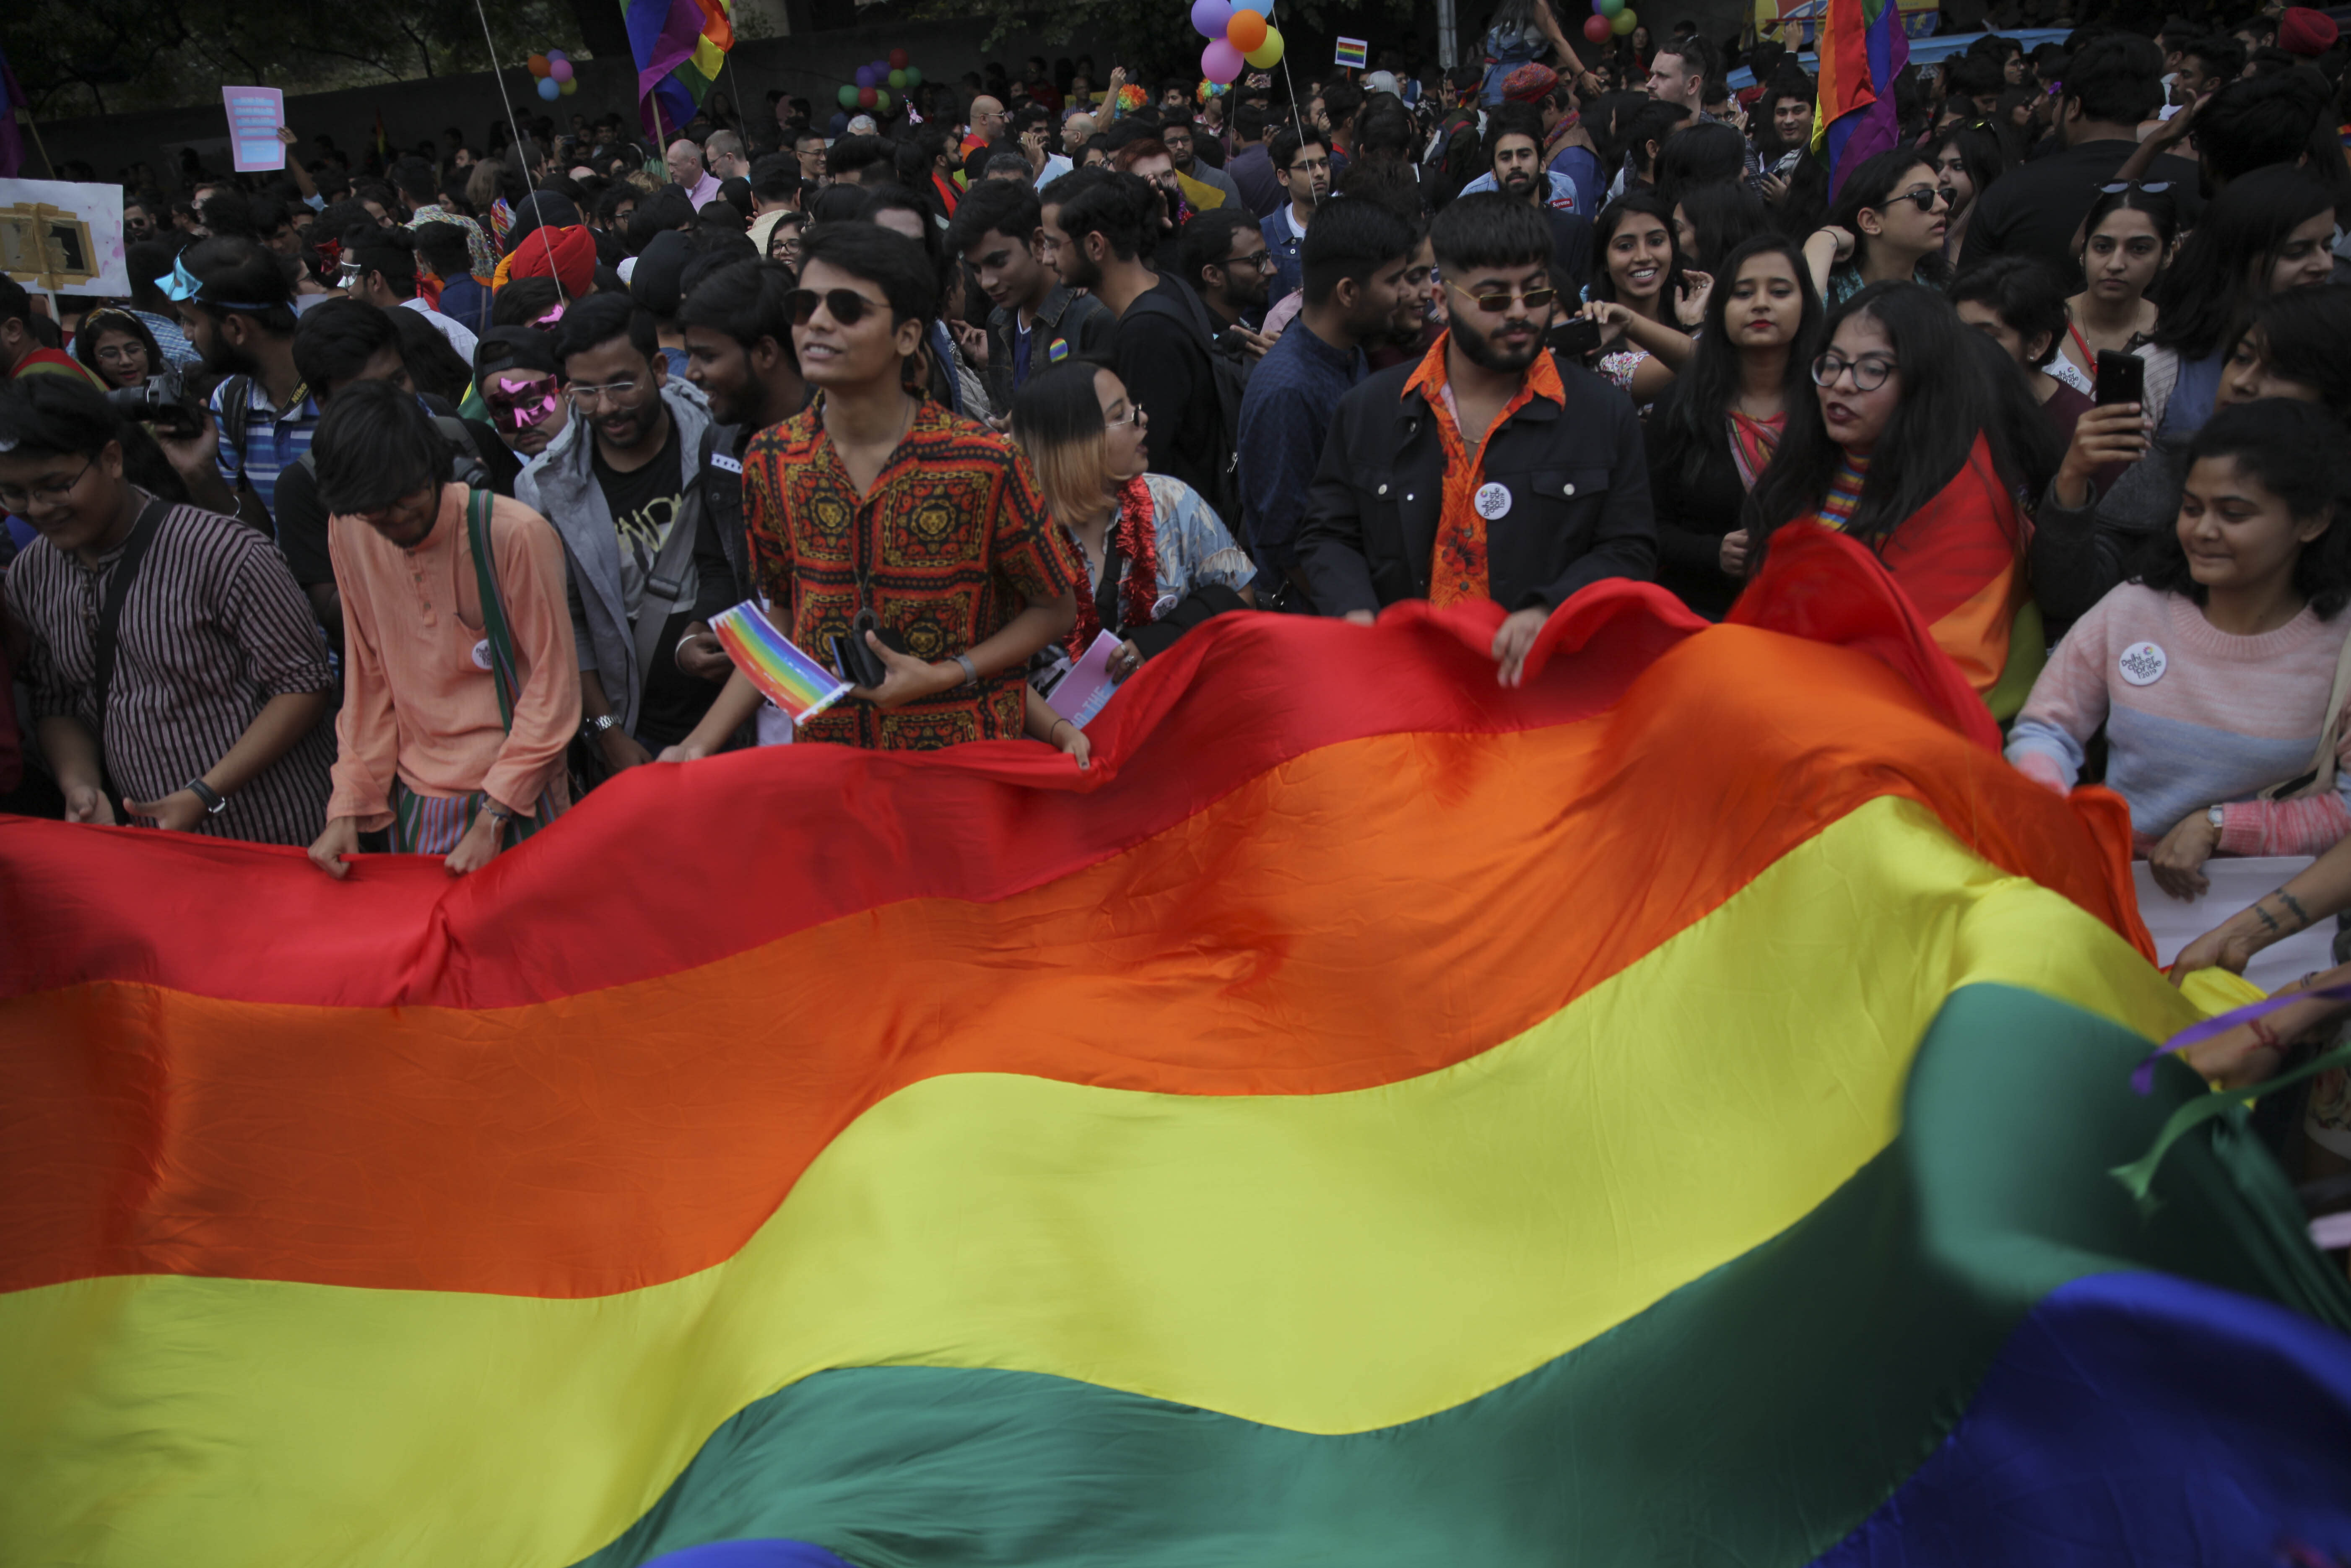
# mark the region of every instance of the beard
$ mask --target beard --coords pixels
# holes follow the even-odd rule
[[[214,320],[210,343],[204,350],[203,363],[206,371],[222,376],[237,374],[258,376],[261,372],[261,367],[256,358],[247,350],[231,345],[221,332],[220,324]]]
[[[1533,329],[1524,349],[1503,349],[1493,338],[1467,325],[1457,312],[1451,324],[1452,335],[1467,358],[1481,369],[1499,373],[1521,371],[1529,366],[1542,347],[1541,325],[1530,323]]]
[[[1531,172],[1514,172],[1501,182],[1499,187],[1501,193],[1515,199],[1527,200],[1531,198],[1535,187],[1535,177]]]
[[[1070,254],[1068,264],[1062,274],[1062,281],[1072,288],[1097,289],[1102,284],[1103,276],[1101,267],[1081,250],[1073,247]]]

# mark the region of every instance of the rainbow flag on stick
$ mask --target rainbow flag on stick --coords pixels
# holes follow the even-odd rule
[[[1818,31],[1818,105],[1813,143],[1829,161],[1833,194],[1855,164],[1895,146],[1899,135],[1893,81],[1908,62],[1907,38],[1897,0],[1824,0],[1824,16]]]
[[[2262,1563],[2351,1548],[2351,1285],[2308,1244],[2293,1195],[2233,1108],[2172,1148],[2145,1218],[2113,1176],[2203,1084],[2173,1060],[2141,1098],[2131,1069],[2196,1012],[2151,965],[2127,875],[2127,814],[2102,790],[2060,800],[2004,764],[1988,713],[1868,553],[1842,537],[1791,529],[1726,626],[1705,626],[1654,585],[1600,583],[1551,619],[1518,691],[1495,685],[1496,606],[1393,610],[1374,630],[1278,615],[1221,617],[1144,668],[1094,721],[1093,767],[1015,741],[912,756],[799,745],[622,774],[532,841],[462,880],[423,857],[370,857],[332,883],[293,850],[9,818],[0,831],[0,1534],[17,1561],[87,1564],[633,1565],[663,1559],[941,1565],[1912,1564]]]
[[[664,143],[685,127],[712,87],[735,40],[726,0],[622,0],[632,51],[637,68],[642,122],[646,131]]]

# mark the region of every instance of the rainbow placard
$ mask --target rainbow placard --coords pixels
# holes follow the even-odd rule
[[[1334,63],[1341,67],[1358,69],[1364,68],[1367,63],[1368,47],[1366,40],[1339,37],[1336,41]]]
[[[735,666],[798,725],[827,709],[852,687],[791,642],[771,622],[756,601],[747,601],[713,617],[711,625]]]

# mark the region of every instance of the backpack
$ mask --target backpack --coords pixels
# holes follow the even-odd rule
[[[1208,470],[1212,480],[1203,497],[1230,527],[1239,519],[1241,500],[1238,472],[1238,444],[1241,410],[1250,367],[1234,357],[1217,351],[1215,325],[1195,291],[1185,287],[1171,292],[1155,287],[1137,299],[1129,309],[1171,318],[1187,323],[1208,367],[1211,389],[1217,407]]]

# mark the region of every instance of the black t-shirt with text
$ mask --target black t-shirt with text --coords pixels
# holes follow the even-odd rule
[[[672,418],[667,441],[656,458],[630,472],[612,468],[598,444],[592,453],[593,472],[613,521],[621,559],[623,602],[633,626],[653,564],[684,507],[680,431]],[[682,740],[709,708],[722,686],[686,675],[676,668],[674,650],[685,625],[731,605],[726,581],[711,582],[705,572],[691,601],[682,603],[666,618],[649,669],[645,670],[634,734],[639,742],[653,750]]]

